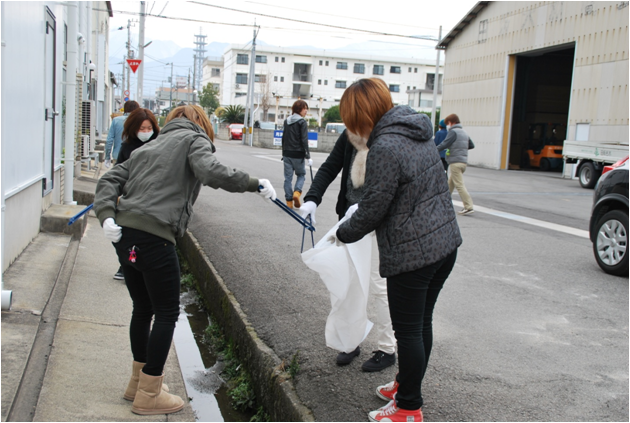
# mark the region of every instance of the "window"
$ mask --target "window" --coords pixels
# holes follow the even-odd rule
[[[324,85],[328,85],[328,80],[324,80]]]
[[[219,68],[212,68],[211,71],[211,77],[220,77],[220,75],[221,73]]]
[[[412,68],[410,66],[408,69],[409,74],[410,73],[412,72]]]
[[[248,76],[247,74],[243,74],[237,73],[236,76],[236,84],[247,84],[248,82]]]
[[[319,65],[322,66],[323,64],[323,60],[319,60]]]
[[[246,54],[237,54],[237,64],[241,64],[246,65],[248,64],[248,55]]]
[[[432,107],[433,101],[431,100],[427,100],[421,99],[419,102],[419,107],[423,108],[427,108]]]
[[[263,55],[256,55],[256,63],[267,63],[267,56]]]
[[[354,73],[364,74],[365,72],[365,64],[355,63],[354,66]]]
[[[410,90],[410,86],[407,86],[407,90]]]
[[[408,101],[408,106],[413,108],[414,106],[414,100],[412,99]]]
[[[337,62],[336,69],[348,69],[348,67],[347,62]]]
[[[266,83],[267,80],[266,75],[255,75],[255,82],[264,83]]]
[[[413,90],[416,90],[416,86],[413,86]]]
[[[320,78],[318,81],[318,85],[321,85],[322,81]]]
[[[329,66],[329,61],[325,61],[325,66]]]
[[[220,91],[220,84],[218,83],[212,83],[212,89],[218,92]]]
[[[280,82],[284,82],[284,78],[282,75],[280,78]]]
[[[389,87],[390,92],[400,92],[400,86],[398,85],[394,85],[390,84]]]
[[[488,19],[479,22],[479,28],[478,43],[482,43],[486,42],[488,35]]]
[[[433,90],[435,77],[434,73],[428,73],[427,72],[426,77],[425,89],[432,90]],[[442,79],[443,75],[439,73],[438,90],[439,91],[441,91],[442,87]]]
[[[346,81],[336,81],[335,86],[335,88],[346,88]]]
[[[277,82],[278,81],[278,77],[276,76],[274,76],[274,82]]]
[[[401,67],[399,66],[391,66],[390,69],[390,73],[400,74],[401,72]]]
[[[414,73],[417,73],[418,69],[419,68],[414,68]]]
[[[285,57],[281,57],[281,62],[284,63],[285,63]]]
[[[275,57],[275,62],[279,62],[279,57]]]
[[[376,75],[384,75],[384,66],[382,65],[374,65],[373,70],[373,74]]]

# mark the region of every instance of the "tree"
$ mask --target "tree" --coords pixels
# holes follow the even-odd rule
[[[340,106],[336,105],[331,107],[325,112],[324,117],[325,121],[330,123],[333,122],[342,122],[339,107]]]
[[[244,118],[245,110],[243,106],[239,105],[230,105],[225,107],[219,116],[223,121],[229,123],[229,124],[234,123],[244,123]]]
[[[210,116],[219,106],[218,91],[213,88],[211,83],[209,83],[204,87],[199,95],[199,102],[201,106],[206,112]]]

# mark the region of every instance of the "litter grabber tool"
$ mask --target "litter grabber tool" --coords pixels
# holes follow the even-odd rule
[[[292,209],[285,204],[277,198],[272,201],[299,223],[303,226],[303,233],[301,251],[303,253],[305,235],[305,231],[308,229],[311,233],[311,238],[313,247],[315,245],[313,232],[317,229],[313,226],[310,221],[310,216],[306,219],[302,217]]]
[[[85,214],[91,210],[93,208],[94,204],[91,204],[85,208],[80,212],[74,216],[69,219],[68,226],[73,224],[74,223]]]
[[[313,183],[314,179],[313,175],[312,166],[309,166],[310,170],[311,179],[311,183]]]

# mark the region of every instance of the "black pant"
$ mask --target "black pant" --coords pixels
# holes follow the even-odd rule
[[[442,163],[445,171],[447,171],[449,166],[449,165],[445,158],[441,158]]]
[[[432,318],[434,307],[440,292],[456,261],[457,249],[444,259],[438,262],[420,269],[387,278],[387,289],[391,319],[397,342],[399,362],[399,371],[397,378],[399,385],[396,397],[397,404],[400,409],[415,410],[422,407],[423,403],[421,392],[421,386],[433,344]]]
[[[125,278],[125,282],[133,302],[133,309],[130,327],[131,350],[135,361],[146,363],[142,371],[153,376],[161,376],[170,348],[176,323],[179,315],[180,269],[175,247],[171,242],[143,231],[123,227],[121,239],[115,246]],[[134,264],[130,259],[131,251],[135,246],[136,260]],[[151,329],[151,322],[155,314],[155,320]]]

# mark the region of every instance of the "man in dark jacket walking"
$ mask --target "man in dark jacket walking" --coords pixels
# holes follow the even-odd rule
[[[308,125],[304,117],[308,111],[308,104],[302,100],[298,100],[293,104],[292,109],[293,114],[285,120],[282,141],[282,153],[284,164],[284,186],[286,203],[290,207],[301,207],[301,203],[300,199],[305,179],[305,160],[308,160],[308,165],[312,167],[312,163],[308,146]],[[294,188],[292,183],[294,172],[297,178]]]

